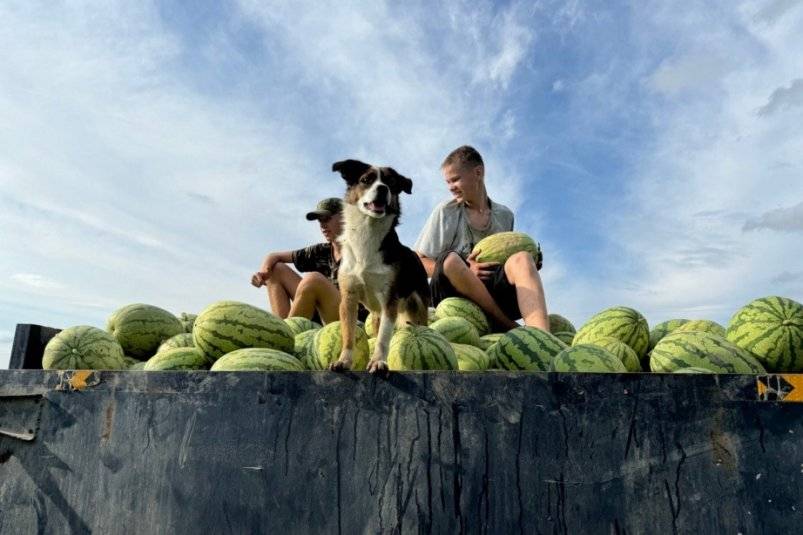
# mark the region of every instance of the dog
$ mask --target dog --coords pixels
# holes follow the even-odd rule
[[[338,360],[329,367],[334,371],[349,370],[352,364],[358,306],[360,302],[372,313],[377,339],[375,349],[366,369],[370,373],[387,373],[388,367],[386,360],[390,342],[397,319],[401,316],[405,321],[418,325],[427,325],[430,296],[426,271],[418,255],[400,242],[395,229],[401,215],[399,197],[402,192],[412,194],[412,181],[389,167],[381,167],[350,159],[333,163],[332,170],[339,173],[347,185],[343,210],[344,224],[341,236],[341,262],[338,273],[341,301],[339,310],[342,338],[342,349]]]

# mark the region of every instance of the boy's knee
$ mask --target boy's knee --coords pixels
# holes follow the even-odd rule
[[[297,292],[310,292],[320,288],[330,280],[318,272],[311,272],[304,275],[301,279],[298,286]]]
[[[535,262],[532,256],[529,252],[525,251],[520,251],[513,254],[509,257],[505,263],[505,267],[511,266],[515,268],[528,267],[535,267]]]
[[[458,273],[462,270],[468,269],[465,262],[456,252],[452,252],[447,255],[442,264],[443,268],[443,272],[448,276],[453,274]]]

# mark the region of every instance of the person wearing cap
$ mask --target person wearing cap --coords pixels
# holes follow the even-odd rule
[[[338,198],[328,198],[320,201],[314,210],[306,214],[306,219],[310,221],[317,220],[325,242],[292,251],[272,252],[266,256],[257,272],[252,276],[251,283],[257,288],[267,286],[268,299],[273,313],[282,318],[297,316],[312,318],[317,315],[319,319],[326,323],[338,320],[340,296],[337,284],[337,272],[341,257],[340,245],[337,239],[342,230],[342,200]],[[290,263],[304,276],[300,275],[289,266]]]

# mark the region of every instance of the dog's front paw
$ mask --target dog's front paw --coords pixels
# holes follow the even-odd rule
[[[368,364],[367,371],[372,374],[387,375],[389,371],[388,365],[385,361],[376,359],[372,359]]]
[[[338,360],[330,364],[329,369],[336,372],[341,371],[347,371],[351,369],[351,360],[340,357]]]

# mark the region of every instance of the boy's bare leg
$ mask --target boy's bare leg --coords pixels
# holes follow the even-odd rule
[[[289,315],[311,318],[317,309],[323,323],[329,323],[338,320],[339,316],[340,293],[337,288],[328,278],[317,272],[305,274],[297,287],[294,300],[289,310]]]
[[[510,256],[504,266],[506,276],[509,282],[516,287],[518,305],[525,325],[539,328],[549,332],[549,323],[543,286],[533,258],[528,252],[520,252]]]
[[[517,327],[517,323],[508,318],[494,300],[483,283],[469,268],[460,256],[456,253],[450,253],[443,262],[443,271],[452,285],[459,293],[477,304],[499,325],[508,330]]]
[[[301,277],[285,263],[279,262],[274,265],[270,278],[267,282],[267,290],[269,303],[274,314],[282,318],[288,317],[291,301],[295,296]]]

